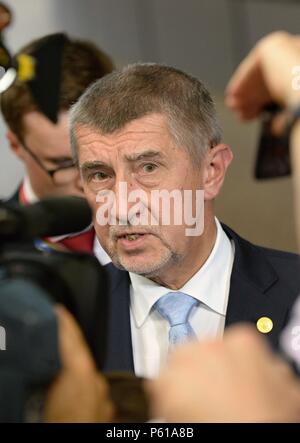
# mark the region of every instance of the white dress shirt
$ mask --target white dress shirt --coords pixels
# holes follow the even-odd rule
[[[112,261],[110,257],[103,248],[100,243],[96,235],[95,236],[93,250],[94,254],[102,266],[104,266]]]
[[[196,274],[179,290],[197,299],[201,302],[191,313],[189,317],[190,324],[199,340],[222,337],[224,331],[225,321],[230,285],[230,280],[234,257],[234,246],[226,235],[218,220],[216,218],[217,232],[215,244],[210,256]],[[168,337],[170,326],[167,320],[162,317],[156,310],[152,308],[158,299],[172,290],[157,284],[151,280],[139,275],[130,273],[131,284],[130,295],[130,304],[131,328],[134,364],[136,375],[148,378],[153,378],[157,376],[161,368],[165,364],[168,354],[169,341]]]
[[[35,193],[30,182],[30,180],[28,176],[25,176],[24,180],[23,181],[23,192],[27,203],[31,204],[35,203],[39,201],[39,199]]]

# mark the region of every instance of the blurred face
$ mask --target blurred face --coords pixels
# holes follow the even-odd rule
[[[97,235],[102,245],[117,266],[132,272],[151,277],[160,277],[165,273],[178,273],[179,268],[184,273],[184,267],[192,269],[199,260],[204,235],[186,236],[186,224],[174,224],[175,206],[171,203],[169,225],[162,224],[162,215],[163,207],[152,207],[150,193],[155,190],[177,191],[192,190],[194,200],[196,190],[202,189],[206,168],[196,166],[185,149],[176,147],[170,135],[164,117],[158,114],[153,114],[133,121],[115,133],[103,135],[91,128],[80,126],[76,129],[79,161],[85,194],[93,210]],[[96,197],[103,195],[111,190],[115,196],[115,225],[109,222],[104,225],[99,224],[96,219],[96,215],[104,201]],[[145,202],[140,206],[128,201],[120,191],[120,183],[126,186],[128,192],[141,192]],[[137,225],[133,223],[134,218],[142,212],[152,215],[156,223]]]
[[[23,117],[24,129],[24,143],[18,140],[14,134],[9,131],[7,135],[12,148],[25,165],[26,171],[28,175],[34,191],[39,198],[50,196],[79,195],[83,195],[80,177],[78,170],[74,167],[64,168],[72,163],[72,160],[68,128],[68,119],[66,111],[59,114],[58,124],[54,124],[42,114],[38,112],[29,112]],[[48,171],[53,171],[59,168],[63,169],[51,175]]]

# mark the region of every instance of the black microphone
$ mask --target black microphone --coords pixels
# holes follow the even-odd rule
[[[85,229],[91,224],[92,218],[91,210],[87,202],[84,198],[72,196],[67,197],[53,198],[49,198],[28,206],[18,206],[5,203],[0,203],[0,241],[6,242],[9,241],[23,241],[30,240],[36,237],[44,237],[64,235],[71,233],[79,232]]]

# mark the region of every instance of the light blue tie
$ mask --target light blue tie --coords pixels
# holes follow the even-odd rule
[[[171,327],[169,333],[169,341],[171,345],[176,345],[197,337],[188,321],[189,316],[193,307],[197,305],[200,302],[187,294],[177,291],[179,292],[170,292],[163,296],[156,302],[155,307],[160,314],[168,321]]]

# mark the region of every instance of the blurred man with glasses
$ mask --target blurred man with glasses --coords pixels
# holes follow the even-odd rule
[[[17,189],[9,201],[25,204],[32,203],[49,196],[83,195],[81,182],[78,170],[72,158],[68,130],[68,110],[90,84],[113,70],[113,63],[109,56],[89,42],[73,40],[66,37],[62,53],[61,68],[61,76],[58,103],[57,123],[52,122],[39,107],[34,98],[28,83],[17,80],[1,96],[1,110],[8,127],[6,135],[11,149],[14,153],[24,164],[26,174],[21,184],[16,185]],[[68,249],[90,251],[94,248],[94,233],[90,232],[79,239],[74,239],[70,242],[66,241],[64,244]],[[31,42],[20,50],[18,54],[31,55],[45,46],[53,34]],[[39,85],[44,95],[48,93],[53,65],[49,56],[49,68],[47,74],[49,81]],[[98,249],[101,256],[101,247],[97,245]]]

